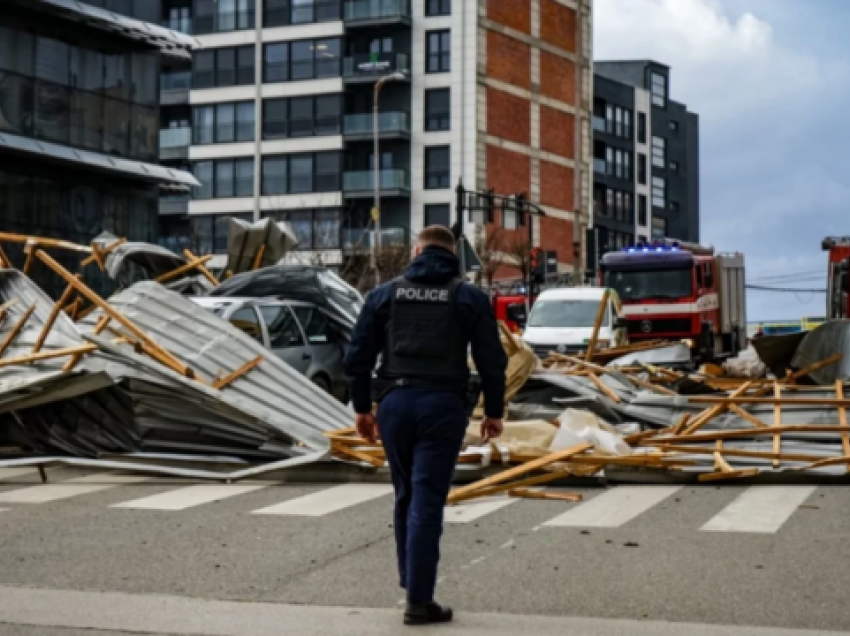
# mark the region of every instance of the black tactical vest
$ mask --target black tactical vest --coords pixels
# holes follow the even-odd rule
[[[427,384],[444,385],[451,388],[464,389],[469,376],[466,339],[458,322],[455,310],[455,296],[461,281],[455,280],[442,284],[419,284],[400,277],[393,283],[392,292],[391,311],[379,375],[387,380],[407,380],[414,386],[417,380]]]

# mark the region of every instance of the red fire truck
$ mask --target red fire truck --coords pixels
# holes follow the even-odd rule
[[[628,334],[631,341],[655,339],[689,340],[696,358],[703,361],[720,359],[736,355],[746,343],[746,322],[743,254],[715,254],[714,248],[666,239],[662,239],[648,244],[640,244],[604,255],[601,264],[601,285],[615,289],[623,303],[623,314],[628,322]]]
[[[850,237],[827,237],[822,242],[822,249],[828,252],[827,312],[827,319],[847,319],[850,315]]]

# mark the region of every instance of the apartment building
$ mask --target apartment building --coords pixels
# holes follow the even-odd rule
[[[131,240],[156,241],[158,237],[158,198],[161,187],[187,190],[196,183],[191,174],[158,166],[159,100],[158,80],[161,58],[189,59],[192,39],[142,20],[160,21],[158,1],[94,0],[88,4],[53,0],[0,0],[0,231],[60,238],[86,245],[104,230]],[[50,292],[57,292],[58,280],[36,263],[31,275]],[[23,263],[22,246],[7,245],[5,250],[16,264]],[[54,256],[76,271],[80,258],[57,252]],[[104,280],[88,280],[99,287]]]
[[[630,61],[594,62],[593,150],[594,178],[593,190],[594,224],[588,235],[588,271],[595,274],[600,257],[606,252],[663,237],[699,242],[699,118],[684,105],[670,98],[670,68],[656,61]]]
[[[190,199],[164,199],[161,207],[163,231],[176,243],[187,242],[203,253],[224,250],[228,217],[281,219],[291,223],[306,257],[321,253],[323,263],[334,265],[369,242],[360,240],[372,216],[376,169],[378,176],[383,244],[408,244],[423,226],[456,222],[455,188],[460,180],[468,190],[492,188],[500,194],[524,193],[547,213],[535,221],[535,243],[556,252],[565,270],[582,261],[582,238],[590,219],[591,167],[590,1],[586,0],[222,0],[163,0],[163,17],[172,28],[190,29],[199,43],[190,68],[178,65],[165,71],[163,83],[163,160],[189,167],[201,183]],[[377,82],[389,76],[380,89],[377,159],[374,147],[373,98]],[[479,232],[467,217],[464,222],[468,236]]]

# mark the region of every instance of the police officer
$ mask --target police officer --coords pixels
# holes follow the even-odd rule
[[[486,416],[481,425],[481,436],[487,440],[501,435],[507,359],[500,342],[497,324],[487,295],[462,280],[452,232],[442,226],[431,226],[420,233],[414,259],[402,277],[380,286],[370,293],[360,314],[345,361],[359,434],[373,443],[380,433],[391,470],[395,493],[394,523],[401,588],[406,589],[408,602],[403,622],[412,625],[452,621],[452,609],[438,605],[434,599],[445,502],[468,424],[466,396],[469,378],[468,357],[469,344],[481,382]],[[372,413],[371,378],[379,353],[382,361],[377,376],[388,386],[379,399],[377,418]]]

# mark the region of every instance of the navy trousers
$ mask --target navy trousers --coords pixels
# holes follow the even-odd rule
[[[458,457],[468,423],[464,398],[452,392],[409,388],[393,390],[381,401],[378,412],[379,428],[391,470],[395,493],[394,524],[401,586],[407,590],[408,602],[423,605],[434,600],[440,551],[439,546],[443,528],[443,512]]]

